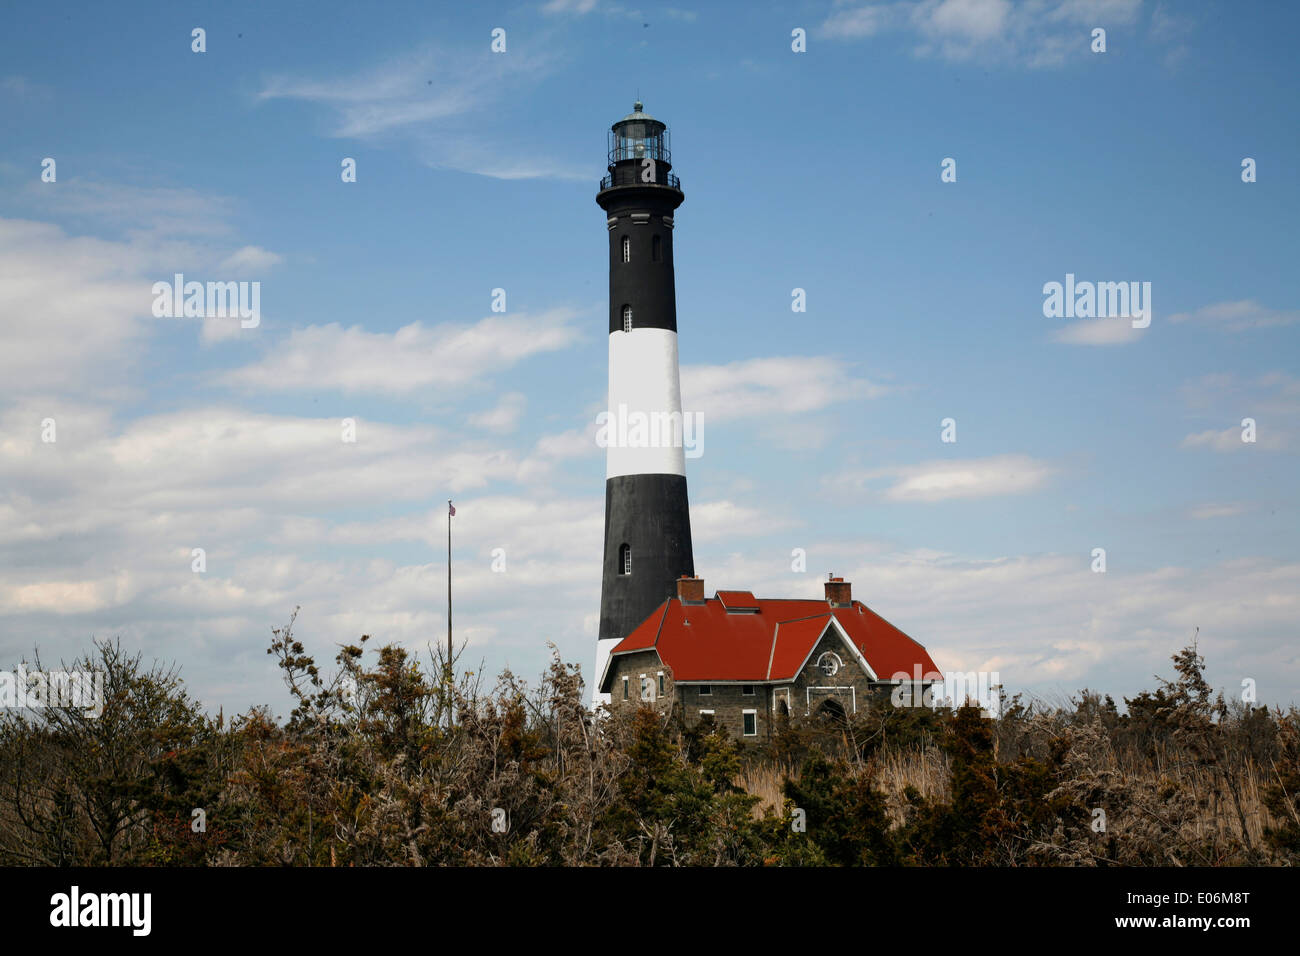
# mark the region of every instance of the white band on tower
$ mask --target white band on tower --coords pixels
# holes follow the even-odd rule
[[[609,340],[609,403],[606,438],[607,456],[607,478],[646,474],[685,475],[684,423],[682,418],[677,339],[677,332],[667,329],[643,327],[611,332]]]

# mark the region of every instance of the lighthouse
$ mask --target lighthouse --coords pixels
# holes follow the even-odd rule
[[[684,200],[678,177],[672,173],[667,125],[645,113],[639,100],[631,113],[613,125],[608,133],[608,172],[595,199],[606,213],[609,242],[609,328],[608,411],[604,431],[607,456],[602,590],[594,684],[599,684],[611,649],[675,592],[677,577],[694,572],[685,465],[679,369],[673,254],[674,213]],[[608,702],[608,695],[595,693],[593,703]]]

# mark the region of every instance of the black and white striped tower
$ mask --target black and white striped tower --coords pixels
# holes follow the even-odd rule
[[[676,436],[682,431],[673,256],[673,213],[685,199],[678,178],[672,174],[668,131],[665,124],[646,114],[638,101],[633,112],[612,126],[609,134],[608,173],[595,200],[607,213],[610,252],[608,438],[603,577],[595,681],[599,680],[611,649],[674,592],[677,577],[694,573],[683,442],[649,440],[666,432],[653,423],[676,422]],[[638,413],[652,424],[644,441],[636,429]]]

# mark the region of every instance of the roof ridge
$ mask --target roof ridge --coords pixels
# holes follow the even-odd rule
[[[775,627],[773,633],[769,655],[769,659],[765,675],[765,680],[770,680],[771,676],[772,664],[774,659],[776,646],[779,639],[779,629],[782,622],[777,622]]]
[[[667,611],[673,600],[670,596],[661,607],[661,614],[659,623],[654,640],[650,646],[658,650],[657,645],[663,630],[663,626],[666,619]]]
[[[811,620],[831,614],[833,610],[829,609],[826,611],[821,613],[809,615],[803,617],[787,619],[782,621],[777,622],[778,626],[782,623],[795,623],[808,620]]]

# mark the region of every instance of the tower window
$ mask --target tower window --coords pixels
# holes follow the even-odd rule
[[[619,573],[623,575],[630,575],[631,571],[631,559],[630,546],[626,543],[620,546],[619,555]]]
[[[629,237],[625,236],[622,239],[622,260],[625,264],[630,262],[630,241]]]
[[[631,305],[624,305],[622,310],[623,326],[623,332],[629,332],[632,330],[632,318],[633,314]]]
[[[654,235],[652,241],[652,261],[657,262],[662,261],[662,244],[660,235]],[[625,250],[625,261],[627,261],[626,256]]]

